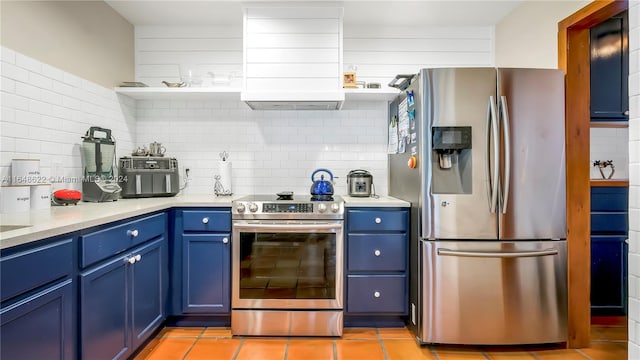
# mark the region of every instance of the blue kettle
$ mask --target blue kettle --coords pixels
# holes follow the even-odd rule
[[[333,176],[331,172],[327,169],[320,168],[314,171],[311,176],[313,183],[310,190],[311,194],[316,196],[319,195],[333,195],[334,191],[333,186]],[[324,174],[320,175],[320,180],[315,180],[315,175],[319,172],[326,172],[330,176],[330,180],[325,180]]]

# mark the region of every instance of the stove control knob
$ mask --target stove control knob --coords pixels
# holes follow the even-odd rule
[[[236,211],[239,213],[241,213],[245,212],[246,209],[244,203],[239,203],[236,207]]]
[[[327,206],[323,203],[322,203],[318,205],[318,210],[320,213],[324,213],[327,209]]]
[[[333,213],[337,213],[340,209],[340,207],[338,203],[333,203],[331,206],[331,210]]]
[[[249,211],[251,212],[255,212],[253,213],[257,212],[258,209],[258,205],[254,203],[250,203],[249,206]]]

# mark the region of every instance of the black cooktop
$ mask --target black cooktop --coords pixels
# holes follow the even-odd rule
[[[326,196],[314,197],[311,195],[299,195],[287,194],[283,195],[271,194],[253,194],[255,195],[250,195],[237,199],[237,201],[262,202],[290,202],[299,203],[321,201],[339,201],[341,200],[340,196],[335,195],[331,196]]]

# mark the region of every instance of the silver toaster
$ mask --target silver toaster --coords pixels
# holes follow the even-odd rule
[[[132,198],[174,196],[179,192],[179,172],[177,160],[174,158],[146,156],[132,156],[119,158],[119,184],[122,189],[121,194],[122,198]]]

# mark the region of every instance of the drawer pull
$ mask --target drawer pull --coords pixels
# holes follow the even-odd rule
[[[381,251],[377,249],[374,251],[374,255],[377,257],[379,257],[381,255]]]
[[[378,291],[375,291],[373,295],[374,295],[375,298],[379,298],[381,295],[382,294]]]
[[[127,260],[129,264],[133,264],[137,261],[136,260],[135,256],[133,256],[128,259]]]
[[[377,217],[376,216],[375,221],[376,224],[380,224],[382,221],[383,220],[379,217]]]
[[[226,237],[225,236],[222,240],[223,243],[225,244],[229,243],[229,239]]]
[[[128,236],[137,237],[139,235],[139,231],[137,229],[135,230],[127,230],[127,234]]]
[[[209,221],[209,219],[210,218],[206,217],[202,219],[202,223],[204,224],[207,224]]]
[[[139,254],[138,253],[135,257],[136,262],[141,261],[141,255]]]

